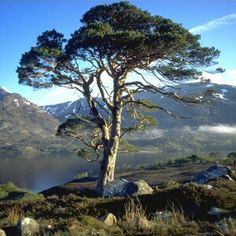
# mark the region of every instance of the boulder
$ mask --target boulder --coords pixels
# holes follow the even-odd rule
[[[232,212],[230,211],[219,208],[215,207],[211,207],[211,209],[207,212],[209,215],[218,216],[224,215],[228,215]]]
[[[100,217],[100,220],[106,224],[106,225],[111,226],[117,223],[117,219],[115,215],[111,213],[108,214],[102,217]]]
[[[6,235],[5,231],[0,229],[0,236],[6,236]]]
[[[17,230],[18,230],[20,236],[34,236],[39,235],[39,224],[32,218],[27,217],[25,218],[24,218],[18,222],[17,226]]]
[[[231,167],[219,165],[215,165],[209,168],[205,171],[201,173],[197,176],[195,178],[193,182],[197,184],[207,184],[209,181],[214,180],[218,178],[222,178],[231,179],[232,171],[230,168]]]
[[[150,194],[154,191],[153,190],[144,180],[134,181],[129,181],[125,179],[120,179],[107,183],[104,187],[104,189],[103,196],[112,197],[117,196],[121,197],[130,196],[134,196],[146,194]]]
[[[103,196],[107,196],[111,197],[116,196],[127,196],[128,191],[129,181],[125,179],[120,179],[107,183],[104,187],[104,189]]]
[[[136,186],[137,190],[133,192],[135,193],[132,194],[132,196],[135,196],[147,194],[151,194],[153,193],[153,189],[148,185],[148,183],[143,180],[138,180],[140,181],[136,181],[132,183]]]

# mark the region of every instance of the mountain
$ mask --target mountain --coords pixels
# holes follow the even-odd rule
[[[173,101],[172,99],[152,93],[140,93],[138,96],[139,99],[150,100],[156,104],[169,110],[178,117],[187,117],[184,119],[176,119],[161,111],[157,111],[151,114],[158,119],[160,127],[166,128],[169,127],[174,127],[182,125],[189,125],[194,126],[198,125],[219,123],[236,124],[236,87],[227,85],[223,85],[203,83],[190,84],[192,85],[185,84],[177,88],[182,95],[190,95],[192,94],[197,96],[202,94],[207,91],[212,91],[213,94],[202,104],[189,104]],[[81,115],[88,115],[90,112],[88,105],[85,98],[82,98],[76,101],[61,103],[60,104],[43,106],[42,109],[49,113],[61,122],[63,122],[74,113],[78,113]],[[105,105],[101,102],[102,105]]]
[[[85,98],[83,98],[72,102],[71,101],[63,103],[58,103],[60,104],[42,106],[42,109],[57,119],[61,122],[67,121],[65,120],[70,117],[70,115],[74,113],[78,113],[81,115],[88,115],[90,111],[88,105]]]
[[[58,146],[63,150],[63,146],[64,140],[61,139],[55,136],[56,130],[59,124],[59,121],[50,115],[41,108],[34,104],[29,101],[20,95],[15,93],[10,93],[6,91],[0,87],[0,153],[2,156],[27,155],[31,155],[32,156],[48,152],[58,152]]]
[[[139,99],[147,99],[152,101],[160,106],[165,108],[180,117],[187,117],[182,119],[176,119],[161,111],[156,111],[150,114],[157,118],[159,124],[157,128],[150,129],[139,133],[130,134],[126,136],[131,142],[148,150],[153,149],[157,149],[162,151],[178,153],[195,153],[203,151],[212,152],[226,151],[234,150],[236,146],[236,87],[227,85],[222,85],[206,83],[189,84],[182,85],[177,88],[178,92],[183,95],[188,95],[192,94],[199,97],[202,93],[212,94],[201,104],[187,104],[174,101],[166,97],[151,93],[140,93],[138,96]],[[44,106],[42,108],[63,123],[73,113],[78,113],[81,115],[89,115],[89,109],[86,100],[83,98],[76,101]]]
[[[180,94],[188,96],[193,95],[197,97],[202,97],[203,94],[212,94],[205,98],[203,103],[199,104],[190,104],[178,102],[173,101],[169,98],[161,96],[157,96],[154,94],[150,94],[144,93],[138,96],[142,99],[148,99],[161,106],[169,110],[176,115],[180,117],[187,117],[184,119],[176,119],[162,112],[157,112],[153,114],[160,122],[160,126],[164,128],[180,126],[187,125],[193,126],[218,124],[219,123],[236,124],[236,95],[236,87],[227,85],[223,85],[204,83],[197,83],[189,85],[187,84],[181,86],[177,89]]]

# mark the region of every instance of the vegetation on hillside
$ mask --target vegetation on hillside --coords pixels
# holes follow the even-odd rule
[[[131,235],[158,235],[162,236],[173,235],[193,235],[206,234],[217,235],[217,231],[224,235],[235,236],[236,230],[236,222],[234,217],[236,205],[236,182],[221,179],[211,183],[213,188],[208,190],[206,187],[191,184],[184,186],[182,185],[169,187],[162,189],[156,189],[154,194],[141,196],[138,198],[107,198],[81,197],[77,192],[58,195],[54,194],[43,197],[27,198],[16,200],[9,198],[4,200],[0,200],[0,227],[7,231],[11,230],[22,217],[33,217],[40,224],[42,232],[46,235]],[[119,221],[110,227],[98,219],[108,213],[113,213]],[[213,207],[221,208],[230,213],[221,217],[214,216],[207,213]],[[15,188],[8,184],[7,189],[15,191]],[[6,189],[6,185],[1,188]],[[228,218],[230,214],[233,218]]]

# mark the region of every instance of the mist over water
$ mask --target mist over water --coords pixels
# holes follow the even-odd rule
[[[25,158],[5,158],[1,157],[0,174],[0,184],[8,182],[12,182],[18,186],[35,192],[39,192],[54,186],[59,185],[72,180],[75,175],[82,172],[87,172],[92,175],[96,175],[99,168],[98,163],[93,162],[89,162],[73,155],[70,156],[62,157],[49,156],[45,158],[29,159]],[[120,155],[117,161],[117,169],[121,169],[129,167],[131,168],[145,163],[154,163],[160,160],[166,158],[152,153],[136,153],[134,154],[126,154]]]

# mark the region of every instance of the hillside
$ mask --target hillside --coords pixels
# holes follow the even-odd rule
[[[56,130],[59,124],[58,120],[54,118],[39,107],[21,96],[21,95],[14,93],[10,93],[1,88],[0,89],[0,133],[1,131],[0,140],[0,153],[4,156],[24,155],[28,155],[33,156],[39,153],[47,153],[54,152],[63,151],[63,147],[62,144],[66,142],[55,136]]]

